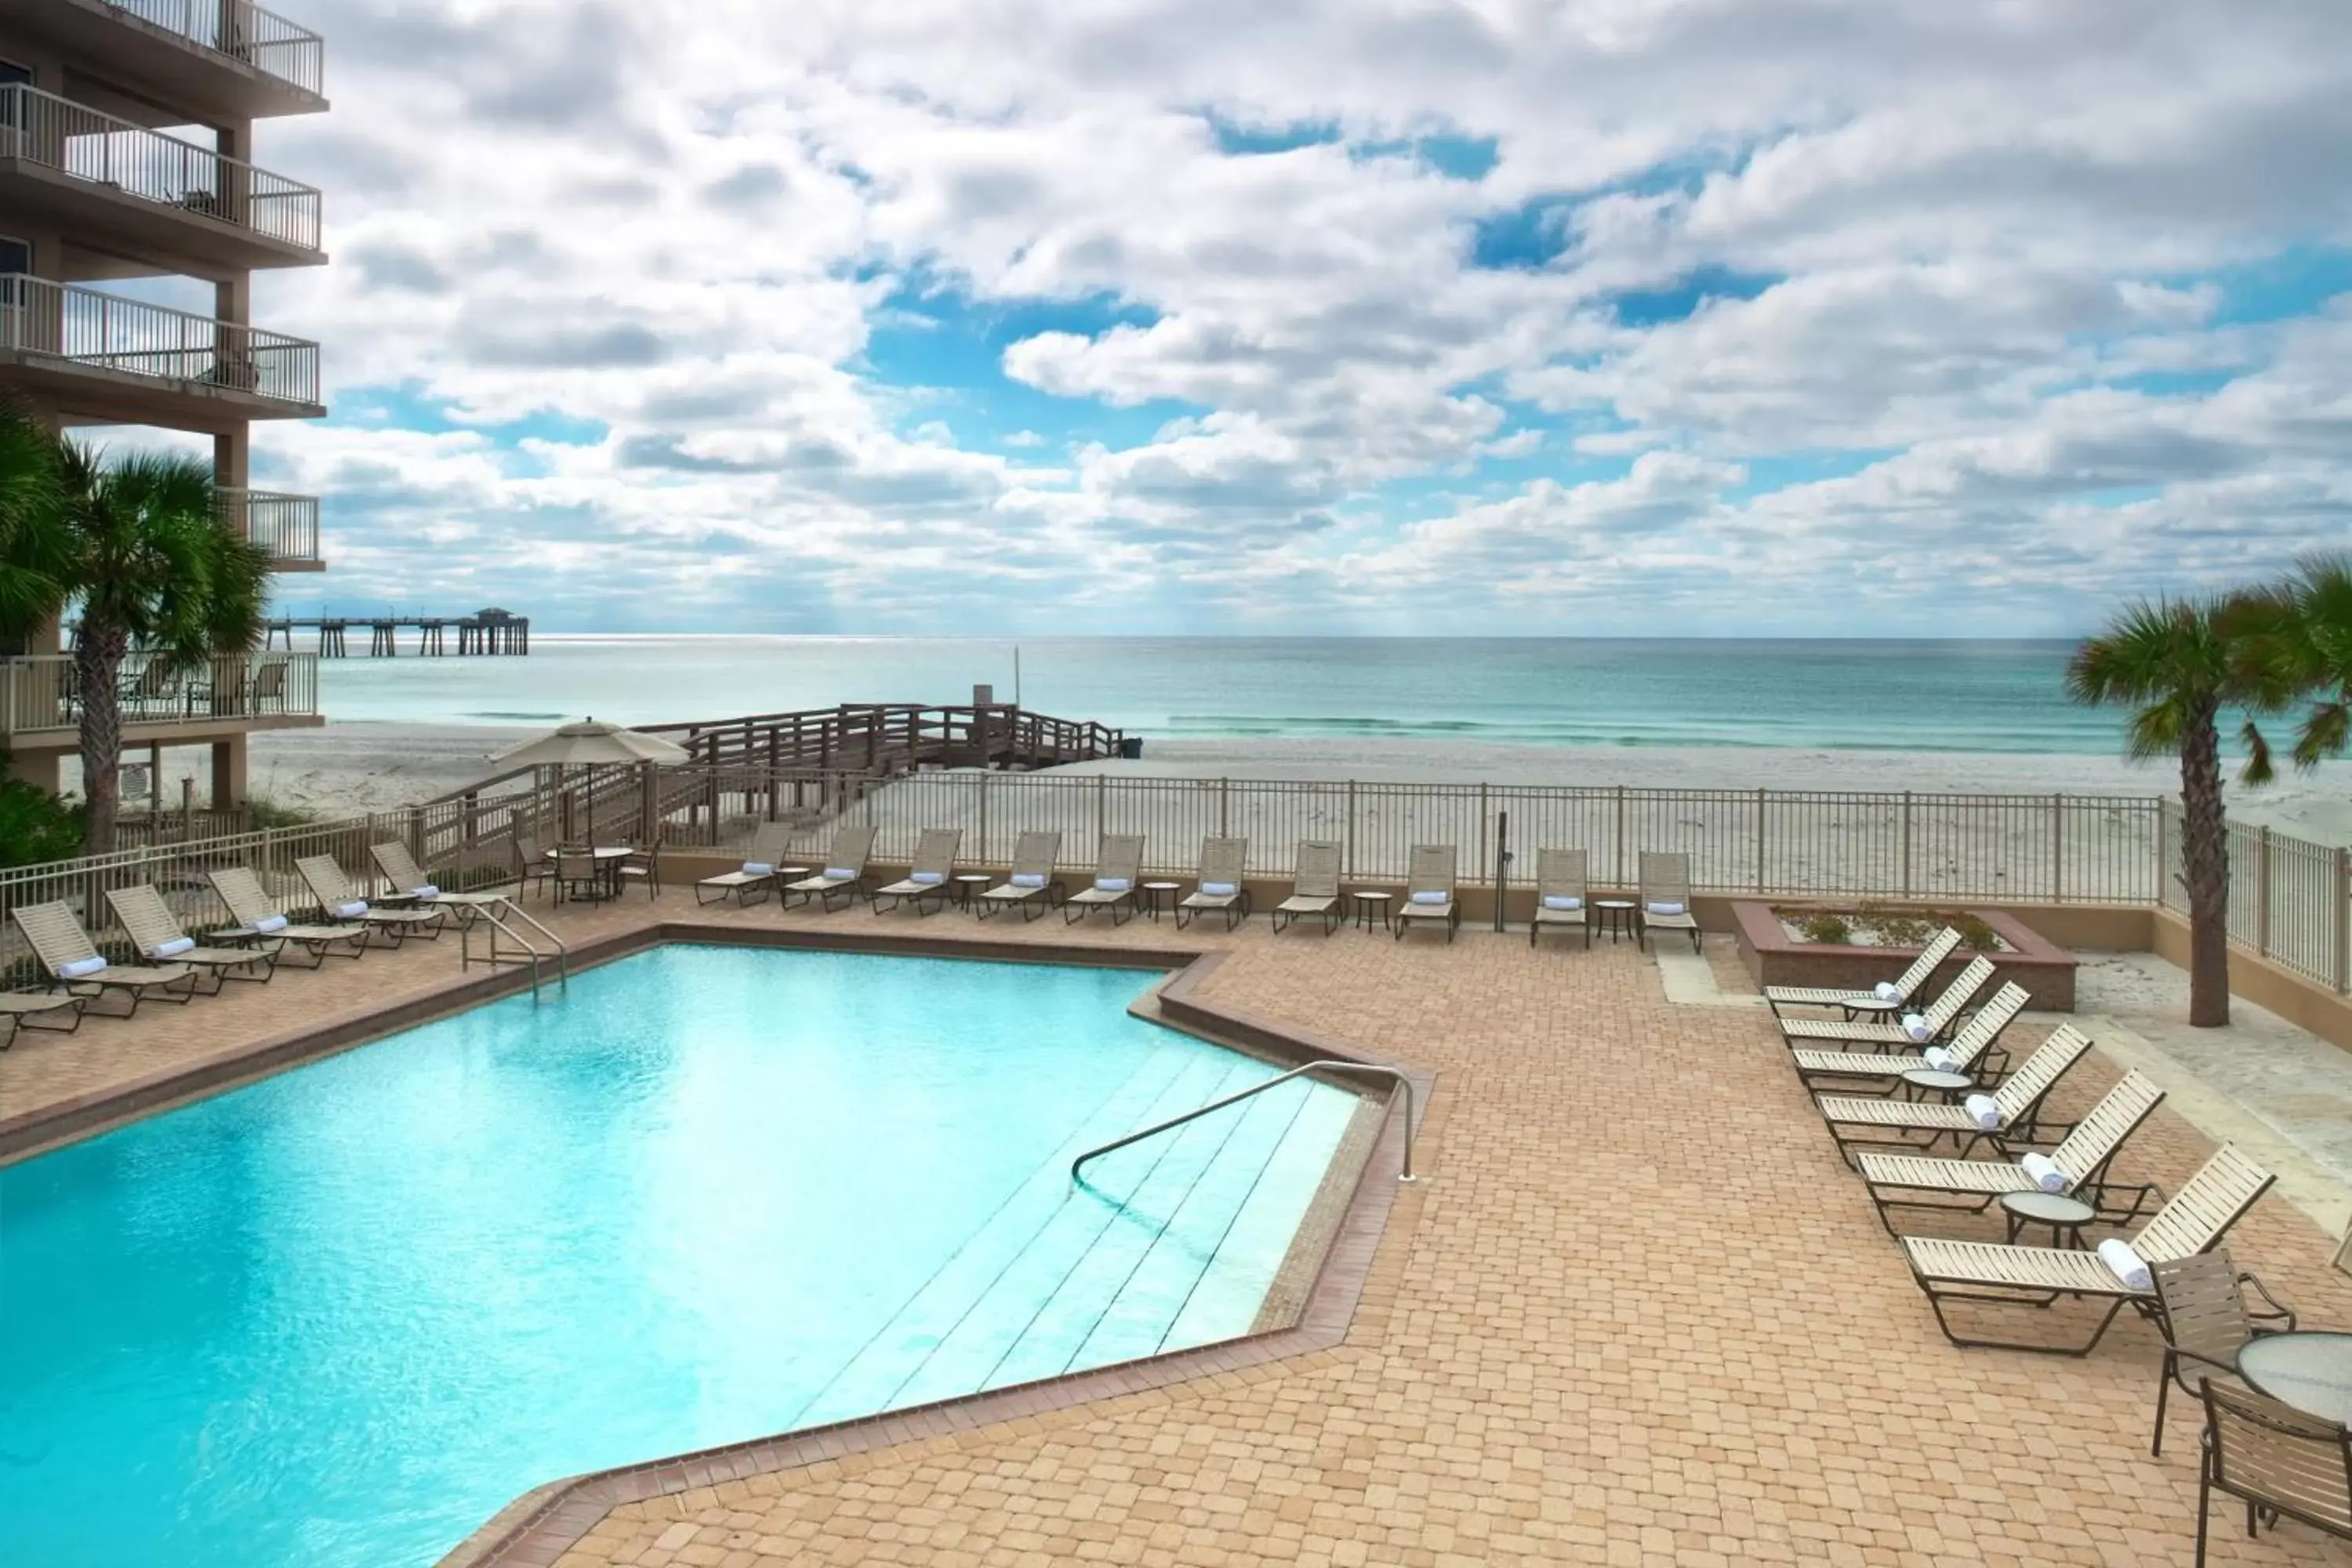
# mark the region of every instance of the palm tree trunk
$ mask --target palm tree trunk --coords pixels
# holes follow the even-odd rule
[[[118,627],[92,624],[86,616],[75,637],[74,658],[80,696],[79,742],[87,813],[84,853],[91,855],[109,853],[114,848],[118,791],[117,771],[121,749],[121,722],[118,687],[119,672],[128,647],[128,637]]]
[[[2180,755],[2183,815],[2183,867],[2190,928],[2190,995],[2188,1022],[2194,1026],[2222,1026],[2230,1023],[2227,833],[2220,761],[2216,708],[2210,703],[2200,705],[2188,715],[2181,737]]]

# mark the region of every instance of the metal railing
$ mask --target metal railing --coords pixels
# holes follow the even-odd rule
[[[1082,1153],[1073,1163],[1069,1170],[1073,1184],[1078,1183],[1081,1167],[1093,1160],[1203,1117],[1306,1075],[1318,1072],[1356,1073],[1385,1078],[1403,1090],[1405,1131],[1400,1181],[1413,1182],[1412,1150],[1416,1128],[1414,1090],[1410,1078],[1400,1069],[1380,1065],[1328,1058],[1313,1061],[1180,1115],[1171,1117]]]
[[[2322,845],[2263,826],[2232,820],[2226,837],[2229,869],[2228,925],[2232,943],[2339,993],[2352,993],[2352,847]],[[2164,801],[2161,902],[2167,908],[2185,914],[2188,905],[2181,855],[2181,816],[2178,802]]]
[[[221,487],[216,492],[223,520],[263,550],[272,562],[292,564],[316,564],[320,559],[320,499],[312,496]]]
[[[484,955],[478,962],[493,969],[504,964],[528,965],[533,1003],[541,999],[543,963],[551,954],[508,921],[510,918],[551,944],[552,954],[557,963],[560,988],[568,992],[568,947],[557,934],[526,910],[513,898],[505,898],[493,904],[474,905],[475,919],[459,921],[461,970],[471,968],[477,961],[470,942],[477,924],[487,924],[490,929]],[[513,945],[513,952],[501,952],[498,940],[502,933]]]
[[[267,653],[222,656],[192,668],[176,666],[156,655],[135,652],[126,656],[116,679],[117,700],[123,725],[202,725],[224,720],[319,713],[317,655]],[[12,737],[76,730],[80,722],[81,696],[73,656],[63,654],[0,658],[0,734]]]
[[[198,46],[245,62],[256,69],[312,94],[323,93],[323,41],[319,36],[274,13],[243,0],[104,0],[113,8]]]
[[[0,348],[173,384],[193,390],[223,389],[305,406],[318,404],[320,382],[318,343],[22,273],[0,273]]]
[[[171,209],[237,226],[267,237],[316,251],[321,237],[320,193],[316,189],[186,141],[96,110],[26,85],[0,86],[0,157],[19,158]]]

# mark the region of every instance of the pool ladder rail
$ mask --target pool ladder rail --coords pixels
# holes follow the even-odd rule
[[[1412,1148],[1416,1130],[1415,1092],[1411,1079],[1402,1070],[1391,1067],[1339,1059],[1317,1059],[1177,1116],[1172,1117],[1081,1153],[1069,1167],[1073,1185],[1079,1184],[1081,1168],[1094,1159],[1181,1126],[1306,1075],[1321,1071],[1366,1074],[1386,1079],[1403,1089],[1405,1131],[1400,1182],[1416,1181],[1412,1167]]]
[[[568,992],[568,947],[560,937],[511,898],[500,898],[494,903],[474,905],[475,919],[460,922],[461,971],[478,962],[494,968],[502,964],[529,964],[533,1002],[540,1000],[543,963],[551,955],[557,964],[559,987]],[[489,927],[485,952],[478,960],[470,945],[473,933],[484,924]],[[552,947],[550,952],[530,939],[533,931]],[[502,952],[499,942],[502,934],[513,946]],[[519,931],[509,919],[529,929]]]

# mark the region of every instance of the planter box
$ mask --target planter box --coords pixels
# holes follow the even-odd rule
[[[1885,949],[1803,942],[1790,937],[1782,928],[1773,902],[1735,900],[1732,904],[1740,956],[1759,987],[1769,985],[1851,988],[1858,993],[1897,976],[1917,954],[1918,949]],[[2031,1009],[2071,1013],[2075,1009],[2075,959],[2013,918],[1998,910],[1971,910],[2015,951],[1990,953],[1997,977],[1980,999],[2002,984],[2013,980],[2029,990]],[[1977,955],[1965,947],[1940,966],[1922,993],[1931,998]],[[1852,907],[1832,902],[1806,903],[1780,900],[1778,907],[1847,910]]]

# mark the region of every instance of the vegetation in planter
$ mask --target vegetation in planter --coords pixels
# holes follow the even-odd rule
[[[1827,945],[1842,945],[1847,943],[1853,934],[1850,923],[1844,917],[1831,911],[1817,911],[1804,917],[1800,925],[1808,942]]]

